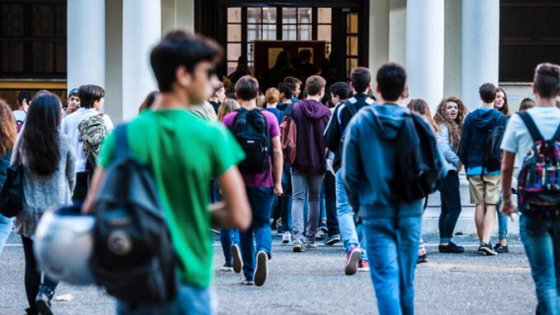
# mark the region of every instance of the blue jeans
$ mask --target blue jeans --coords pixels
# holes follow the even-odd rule
[[[258,188],[246,187],[247,194],[252,211],[253,220],[251,226],[245,231],[240,231],[240,246],[243,262],[243,270],[246,280],[252,281],[254,275],[256,254],[260,251],[264,251],[271,257],[272,242],[270,221],[273,199],[273,188]]]
[[[0,253],[1,255],[4,246],[12,230],[13,222],[13,218],[7,218],[4,216],[0,214]]]
[[[220,232],[220,240],[225,260],[225,267],[232,267],[232,261],[231,248],[232,244],[239,244],[239,234],[238,230],[222,229]]]
[[[153,315],[157,314],[176,315],[198,314],[203,315],[208,315],[213,314],[211,307],[211,296],[209,288],[199,288],[186,285],[181,285],[175,299],[165,304],[157,305],[144,305],[130,306],[123,302],[117,300],[117,304],[116,311],[118,315]]]
[[[368,260],[366,251],[367,247],[367,242],[362,229],[362,224],[356,226],[355,221],[355,215],[353,209],[350,205],[347,196],[342,176],[342,172],[339,170],[336,174],[336,196],[337,214],[340,234],[347,254],[354,246],[360,246],[362,250],[361,260]]]
[[[399,219],[389,218],[364,219],[364,229],[368,246],[367,250],[371,272],[371,276],[377,299],[379,314],[409,315],[414,314],[414,274],[418,257],[421,222],[421,217],[408,217]]]
[[[547,221],[534,219],[521,214],[520,221],[520,233],[531,268],[531,272],[536,288],[536,292],[538,303],[537,314],[555,315],[560,314],[560,220]]]
[[[498,239],[507,239],[508,235],[508,217],[502,213],[500,211],[502,201],[500,200],[501,201],[497,204],[497,208],[498,224]]]
[[[284,194],[278,198],[278,200],[280,211],[282,226],[281,232],[292,231],[292,193],[291,172],[291,168],[290,164],[286,162],[283,167],[282,186],[283,186]]]

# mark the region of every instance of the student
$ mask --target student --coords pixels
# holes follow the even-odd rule
[[[429,106],[423,99],[413,99],[408,103],[407,107],[410,111],[419,115],[423,116],[430,125],[433,131],[437,134],[438,130],[438,126],[433,120]],[[427,253],[425,248],[422,233],[420,236],[420,245],[418,253],[418,263],[428,263],[428,258]],[[428,197],[426,197],[424,204],[424,212],[428,205]]]
[[[380,95],[380,105],[363,107],[355,116],[347,127],[344,143],[342,159],[342,179],[345,185],[349,203],[362,219],[364,231],[367,241],[367,251],[379,314],[414,314],[414,272],[417,264],[423,205],[423,198],[408,203],[402,200],[391,190],[389,182],[395,179],[396,157],[398,151],[396,139],[410,112],[406,107],[402,106],[403,95],[407,94],[406,72],[399,64],[390,63],[382,66],[377,73],[377,91]]]
[[[278,89],[274,88],[270,88],[266,90],[265,95],[265,109],[270,112],[274,114],[279,124],[282,122],[283,118],[283,111],[277,108],[278,104],[280,100],[280,93]]]
[[[531,108],[535,107],[535,102],[530,98],[526,98],[522,100],[520,104],[519,111],[520,112],[526,111]]]
[[[142,103],[139,108],[139,113],[141,113],[147,110],[157,107],[160,101],[161,97],[160,93],[157,91],[151,91],[146,97]]]
[[[458,153],[461,141],[461,135],[463,128],[463,123],[467,110],[463,103],[459,98],[453,97],[446,97],[438,105],[434,119],[438,127],[438,144],[442,152],[447,163],[447,175],[442,181],[438,188],[440,192],[441,210],[438,227],[439,227],[440,241],[438,248],[440,253],[464,253],[464,247],[456,245],[452,240],[454,230],[462,209],[461,203],[459,173],[461,172],[462,166]]]
[[[293,252],[301,252],[307,250],[316,250],[315,235],[317,233],[320,216],[320,196],[324,175],[326,171],[326,142],[323,135],[331,114],[330,109],[320,102],[325,92],[325,80],[319,76],[311,76],[306,81],[306,88],[307,98],[293,105],[293,117],[297,130],[297,141],[295,161],[292,165],[292,179],[293,201],[292,209],[293,231]],[[307,223],[304,222],[304,205],[307,193],[308,208]]]
[[[521,213],[520,218],[520,234],[531,268],[531,272],[536,288],[536,295],[538,303],[536,314],[557,314],[560,310],[560,269],[560,218],[558,211],[559,204],[550,206],[557,211],[550,211],[533,207],[523,202],[518,205]],[[536,97],[536,107],[527,110],[528,118],[536,124],[536,129],[546,141],[559,136],[560,110],[555,105],[555,98],[560,90],[560,66],[548,63],[536,66],[532,90]],[[501,147],[504,154],[502,169],[503,213],[510,216],[516,211],[511,192],[512,175],[514,167],[521,164],[520,160],[532,152],[535,139],[531,135],[529,129],[520,115],[514,115],[508,124]],[[550,217],[546,219],[538,216],[543,213]],[[549,177],[554,181],[558,184],[558,177]],[[556,138],[556,149],[560,140]]]
[[[48,209],[66,206],[72,203],[71,196],[75,182],[75,161],[70,139],[58,131],[61,118],[60,99],[53,94],[36,96],[33,100],[33,105],[29,108],[26,124],[14,147],[11,160],[12,164],[22,162],[24,169],[24,189],[25,201],[23,209],[15,218],[15,232],[21,235],[25,260],[25,283],[26,295],[30,307],[26,310],[27,314],[52,314],[49,308],[58,282],[40,273],[33,251],[33,239],[36,227],[44,212]]]
[[[225,88],[223,83],[221,82],[217,82],[215,86],[214,94],[210,97],[208,101],[212,106],[213,107],[216,114],[217,116],[218,112],[219,106],[223,103],[226,97]]]
[[[237,81],[235,91],[242,109],[224,116],[223,124],[231,130],[238,139],[242,139],[241,131],[245,125],[254,124],[260,118],[265,120],[264,133],[268,135],[266,147],[272,149],[271,156],[268,157],[267,166],[264,171],[254,171],[246,167],[240,167],[253,215],[253,222],[248,230],[240,232],[240,244],[243,261],[243,270],[245,278],[243,284],[261,286],[265,283],[268,273],[268,261],[271,257],[272,244],[270,220],[274,195],[278,196],[282,195],[282,168],[283,162],[279,126],[276,117],[270,112],[257,108],[256,104],[259,88],[257,80],[250,76],[244,76]],[[248,161],[252,161],[250,155],[255,151],[246,151]],[[238,120],[242,117],[245,121]]]
[[[205,37],[177,30],[166,35],[151,52],[150,61],[162,96],[159,108],[144,113],[128,123],[128,140],[132,154],[152,171],[168,222],[170,232],[177,254],[179,290],[175,298],[167,303],[160,305],[147,304],[131,305],[117,300],[117,314],[211,314],[211,294],[209,288],[212,276],[213,252],[208,205],[210,201],[210,186],[207,181],[212,177],[218,178],[227,209],[231,218],[231,224],[241,229],[247,228],[251,221],[251,215],[241,176],[235,165],[244,158],[243,152],[230,133],[224,128],[194,116],[188,109],[193,104],[200,104],[212,94],[212,80],[218,79],[212,74],[223,51],[216,42]],[[100,154],[90,193],[82,211],[87,212],[91,211],[93,200],[105,175],[105,170],[112,164],[116,149],[116,140],[114,132],[106,140]]]
[[[346,259],[344,270],[346,275],[354,275],[359,268],[362,271],[369,271],[366,249],[367,245],[360,226],[356,226],[355,210],[349,202],[345,188],[341,170],[342,152],[341,141],[348,125],[352,118],[364,107],[373,105],[374,101],[367,97],[366,92],[371,86],[371,75],[369,69],[361,67],[353,69],[351,76],[351,87],[355,94],[345,102],[342,98],[335,109],[327,127],[325,133],[325,139],[330,151],[335,152],[335,156],[333,162],[333,168],[336,174],[336,192],[337,216],[346,254]],[[334,100],[340,99],[340,95],[335,95],[333,92]]]
[[[487,140],[494,128],[507,125],[507,117],[494,109],[494,102],[498,90],[492,83],[485,83],[480,87],[479,92],[482,103],[481,107],[470,113],[466,117],[461,138],[460,159],[465,167],[470,189],[471,203],[476,204],[475,221],[480,242],[479,253],[486,255],[497,255],[490,242],[490,238],[496,219],[496,206],[499,202],[500,192],[500,169],[490,167],[486,158],[487,150]]]
[[[12,114],[11,108],[9,106],[5,101],[0,100],[0,191],[7,177],[7,170],[10,164],[11,154],[16,140],[17,132],[16,124]],[[4,245],[12,230],[13,218],[7,218],[0,214],[0,255],[4,246]]]
[[[94,116],[99,114],[98,109],[102,108],[102,104],[104,100],[105,93],[104,89],[96,85],[82,85],[78,91],[78,96],[80,100],[80,108],[76,110],[73,114],[69,115],[62,120],[61,128],[61,132],[69,137],[71,141],[71,145],[75,159],[76,185],[72,197],[73,201],[79,203],[84,201],[88,191],[88,179],[91,175],[86,168],[88,163],[81,135],[78,127],[81,122]],[[113,126],[111,121],[111,124],[106,124],[105,127],[111,130]],[[110,118],[106,117],[109,119],[103,118],[104,122],[109,122]]]
[[[69,115],[75,112],[80,106],[80,99],[78,95],[78,88],[74,88],[69,92],[67,100],[67,105],[65,111],[65,116]]]
[[[497,253],[509,253],[509,248],[507,244],[508,230],[508,223],[507,216],[501,213],[500,209],[501,203],[501,197],[500,201],[497,205],[498,231],[498,242],[495,244],[494,249]],[[503,89],[498,87],[498,89],[494,103],[494,109],[498,110],[501,113],[509,118],[510,114],[508,102],[507,95]]]
[[[16,122],[17,127],[17,131],[20,132],[25,122],[29,105],[31,101],[31,94],[27,91],[21,91],[18,95],[17,101],[17,105],[18,109],[14,111],[13,110],[13,115]]]
[[[291,100],[294,105],[299,99],[300,98],[302,81],[294,77],[288,76],[284,78],[283,83],[285,84],[290,88],[292,92],[292,96]]]

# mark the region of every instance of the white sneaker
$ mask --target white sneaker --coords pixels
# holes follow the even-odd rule
[[[290,231],[287,231],[283,233],[282,238],[282,243],[284,244],[288,244],[292,242],[292,236]]]

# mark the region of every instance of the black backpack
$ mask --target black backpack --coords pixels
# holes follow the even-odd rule
[[[438,184],[443,178],[443,171],[444,165],[441,159],[435,135],[428,123],[424,121],[422,116],[410,113],[404,114],[404,121],[396,140],[397,152],[395,171],[395,176],[390,185],[392,189],[399,197],[402,201],[409,202],[425,198],[430,194],[436,191]]]
[[[246,159],[239,164],[239,168],[242,173],[249,174],[255,174],[262,173],[268,170],[270,166],[269,157],[270,159],[271,143],[268,125],[264,116],[260,109],[249,110],[242,108],[237,111],[237,115],[233,121],[232,132],[240,145],[246,154]]]
[[[132,305],[137,303],[148,304],[161,304],[174,298],[178,290],[175,253],[151,172],[139,161],[131,156],[126,134],[126,125],[121,125],[116,130],[116,160],[107,170],[99,192],[95,199],[93,209],[96,215],[96,223],[94,229],[94,249],[91,259],[91,267],[97,284],[104,287],[109,295]]]
[[[501,169],[502,154],[501,145],[502,141],[505,131],[505,125],[500,119],[497,125],[488,131],[485,141],[484,167],[489,171],[497,171]]]

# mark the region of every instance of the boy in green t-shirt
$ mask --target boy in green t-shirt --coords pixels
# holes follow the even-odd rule
[[[208,183],[210,178],[217,178],[220,184],[230,225],[245,230],[251,222],[251,214],[242,178],[235,164],[244,159],[244,154],[232,135],[221,125],[203,120],[188,112],[190,104],[200,104],[209,97],[213,91],[211,81],[216,80],[215,65],[223,50],[213,41],[204,37],[179,31],[168,34],[151,52],[151,63],[162,95],[161,102],[154,110],[145,112],[128,124],[128,140],[132,154],[151,170],[158,189],[178,258],[180,290],[175,299],[164,305],[136,305],[132,307],[121,301],[117,302],[117,313],[122,314],[150,313],[157,314],[211,314],[209,287],[211,279],[213,259],[212,236],[210,230],[210,187]],[[84,206],[84,212],[89,212],[95,195],[104,176],[105,169],[112,164],[115,153],[115,135],[111,134],[106,140],[98,159],[98,167],[92,181],[92,188]]]

